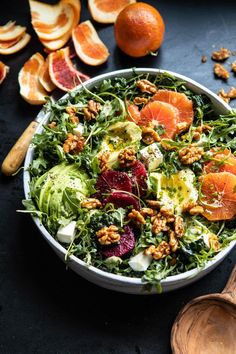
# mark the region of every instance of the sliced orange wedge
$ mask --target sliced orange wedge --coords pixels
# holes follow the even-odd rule
[[[19,51],[25,47],[28,43],[30,41],[31,37],[28,33],[24,33],[22,37],[14,44],[12,40],[12,45],[9,46],[9,43],[10,42],[5,42],[6,43],[8,43],[5,47],[4,44],[5,43],[3,42],[1,42],[0,47],[0,54],[4,55],[8,55],[13,54]]]
[[[41,67],[39,71],[39,81],[40,83],[47,92],[50,92],[54,90],[56,86],[55,86],[51,80],[49,73],[49,70],[48,61],[46,60]]]
[[[88,0],[88,4],[89,10],[93,19],[98,22],[101,23],[114,23],[119,13],[128,5],[137,1],[133,0],[102,0]]]
[[[183,93],[181,93],[169,90],[158,90],[158,91],[152,98],[152,100],[156,100],[168,103],[172,105],[179,110],[179,122],[186,122],[189,126],[193,121],[194,116],[193,107],[193,102]]]
[[[6,24],[5,30],[2,32],[0,32],[0,41],[11,41],[18,38],[21,38],[26,31],[26,27],[25,27],[18,25],[12,24],[15,22],[9,22],[10,24],[8,27]]]
[[[9,67],[6,65],[1,61],[0,62],[0,84],[2,83],[6,76],[9,71]]]
[[[20,87],[20,93],[24,100],[33,105],[38,105],[46,103],[45,97],[47,94],[43,87],[40,83],[38,78],[40,69],[44,63],[44,58],[40,53],[36,53],[26,62],[22,68],[19,73],[18,79]]]
[[[101,40],[98,35],[92,23],[88,20],[79,24],[72,32],[72,37],[76,53],[80,59],[84,62],[89,65],[95,66],[104,63],[107,59],[109,55],[109,51],[105,45]]]
[[[218,173],[210,173],[202,176],[201,183],[201,194],[200,203],[204,207],[204,211],[202,215],[211,221],[226,220],[232,219],[236,214],[236,176],[228,172],[220,172]]]
[[[35,31],[40,39],[49,41],[57,39],[61,37],[71,30],[73,25],[74,19],[74,11],[72,7],[68,3],[61,1],[57,4],[53,5],[46,4],[38,1],[33,0],[29,0],[32,21],[31,21]]]
[[[212,160],[206,163],[204,167],[204,172],[208,173],[225,172],[229,172],[235,175],[236,175],[236,157],[232,154],[230,150],[226,149],[222,151],[217,152],[212,156]]]
[[[60,89],[67,92],[71,90],[85,81],[89,79],[89,76],[83,74],[75,69],[69,57],[70,53],[69,51],[69,47],[67,47],[54,52],[49,54],[48,59],[49,67],[49,71],[50,77],[53,83]]]

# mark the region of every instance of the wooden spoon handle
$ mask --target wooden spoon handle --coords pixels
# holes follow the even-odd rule
[[[31,142],[33,136],[38,125],[38,122],[34,121],[32,121],[11,149],[5,158],[2,164],[1,169],[2,173],[6,175],[6,176],[10,176],[16,172],[17,170],[21,165],[25,157],[28,148]]]
[[[231,301],[233,301],[236,305],[236,265],[235,265],[230,276],[228,281],[222,293],[225,297],[225,294],[228,298],[230,295]]]

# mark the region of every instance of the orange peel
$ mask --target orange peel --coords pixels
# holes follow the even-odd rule
[[[7,41],[11,41],[15,39],[20,38],[23,36],[26,31],[26,27],[25,27],[18,25],[12,24],[15,22],[9,22],[10,24],[8,27],[6,24],[5,31],[1,32],[0,33],[0,41],[2,42]]]
[[[40,83],[47,92],[50,92],[54,90],[56,86],[55,86],[51,80],[49,73],[48,61],[46,60],[41,67],[39,71],[39,81]]]
[[[43,87],[40,83],[38,78],[40,69],[44,63],[44,59],[42,55],[38,52],[31,56],[30,58],[24,65],[20,71],[18,77],[20,88],[20,93],[23,99],[29,103],[33,105],[40,105],[46,102],[45,96],[47,96],[47,93]]]
[[[1,61],[0,62],[0,85],[3,82],[10,69],[10,68]]]
[[[70,91],[83,82],[89,79],[89,76],[83,74],[75,69],[69,57],[70,53],[69,51],[69,47],[67,47],[54,52],[49,54],[48,59],[49,67],[49,71],[50,77],[53,83],[60,89],[67,92]]]
[[[0,54],[4,55],[8,55],[13,54],[19,51],[25,47],[28,43],[30,41],[31,37],[28,33],[25,33],[20,39],[20,40],[13,45],[9,47],[5,48],[1,48],[1,45],[0,48]]]
[[[85,63],[89,65],[95,66],[104,63],[107,59],[109,55],[109,51],[105,45],[101,40],[98,35],[92,23],[88,20],[79,24],[76,28],[73,29],[72,33],[72,37],[76,53],[81,60]]]
[[[114,1],[108,0],[88,0],[88,4],[89,10],[91,15],[94,20],[100,23],[114,23],[119,13],[128,5],[137,1],[133,0],[118,0]]]

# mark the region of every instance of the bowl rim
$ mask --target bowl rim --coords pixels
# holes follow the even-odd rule
[[[209,97],[219,104],[226,112],[233,110],[230,106],[209,89],[188,77],[169,70],[149,68],[131,68],[129,69],[124,69],[116,70],[93,77],[73,90],[78,92],[83,89],[83,86],[90,87],[104,79],[124,76],[128,76],[133,73],[144,74],[159,74],[168,73],[176,78],[184,81],[188,87],[189,84],[196,89],[203,91]],[[172,285],[178,282],[194,278],[198,273],[206,271],[214,266],[221,260],[232,250],[236,243],[236,241],[231,241],[228,246],[221,251],[211,260],[206,263],[203,267],[195,268],[180,274],[169,276],[160,281],[162,286],[168,285]],[[129,277],[108,272],[100,269],[92,265],[88,265],[87,263],[72,254],[68,259],[68,265],[74,262],[83,268],[92,272],[96,275],[108,280],[116,282],[120,284],[142,286],[145,284],[139,277]],[[66,255],[66,250],[45,228],[37,217],[31,215],[34,222],[45,239],[52,246],[64,256]],[[34,149],[32,145],[30,145],[27,151],[24,165],[23,182],[25,198],[28,200],[30,192],[29,184],[30,180],[30,175],[28,171],[28,167],[33,159],[33,153]],[[40,132],[45,121],[48,117],[48,112],[44,112],[42,107],[39,113],[40,117],[40,121],[35,133]],[[68,92],[59,99],[65,99],[69,94]]]

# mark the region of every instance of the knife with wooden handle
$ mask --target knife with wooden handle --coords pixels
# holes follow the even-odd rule
[[[12,176],[19,168],[23,162],[28,148],[31,142],[33,136],[41,120],[45,115],[44,111],[40,111],[38,115],[34,121],[32,121],[19,138],[9,152],[5,158],[2,164],[1,169],[2,173],[7,176]]]

